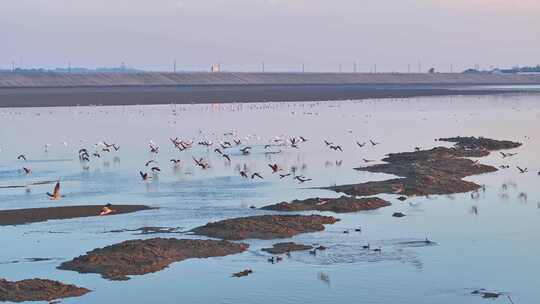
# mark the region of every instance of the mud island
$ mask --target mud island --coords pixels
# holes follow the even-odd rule
[[[372,210],[392,205],[390,203],[382,199],[375,197],[361,198],[357,198],[345,196],[342,196],[338,198],[313,198],[302,200],[294,200],[290,202],[283,202],[276,204],[262,207],[263,210],[284,211],[329,211],[337,213],[345,213]]]
[[[396,175],[401,177],[382,181],[376,181],[325,188],[350,195],[363,196],[375,195],[381,193],[407,195],[407,196],[441,194],[448,194],[468,192],[482,187],[475,183],[463,180],[464,177],[485,173],[497,171],[495,167],[481,164],[467,157],[485,157],[492,151],[516,148],[523,144],[509,141],[502,141],[479,137],[450,137],[437,140],[456,143],[453,147],[438,147],[428,150],[420,150],[413,152],[406,152],[390,154],[382,160],[387,163],[357,168],[355,170]]]
[[[72,285],[67,285],[57,281],[36,278],[13,282],[4,279],[0,279],[0,301],[18,302],[33,301],[50,301],[58,299],[73,297],[78,297],[90,292],[90,290]]]
[[[95,249],[70,261],[62,263],[58,268],[64,270],[72,270],[81,273],[94,273],[101,274],[104,278],[112,280],[129,280],[128,275],[141,275],[159,271],[165,268],[172,263],[192,258],[203,258],[224,256],[243,252],[248,248],[247,244],[224,241],[206,240],[152,238],[145,240],[130,240],[102,248]]]
[[[216,222],[209,223],[203,226],[193,229],[192,232],[199,235],[230,240],[259,239],[266,239],[287,238],[298,234],[321,231],[325,229],[324,224],[332,224],[340,220],[333,217],[317,215],[263,215],[261,216],[256,216],[228,219]]]

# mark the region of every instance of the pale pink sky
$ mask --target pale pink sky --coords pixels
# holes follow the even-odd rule
[[[9,66],[11,61],[23,66],[65,66],[69,60],[73,65],[93,67],[117,65],[124,60],[129,65],[146,69],[163,70],[172,68],[173,59],[177,60],[179,69],[206,70],[212,62],[221,62],[225,68],[240,70],[256,70],[265,60],[267,70],[285,70],[300,69],[303,62],[308,70],[336,70],[341,62],[344,70],[351,69],[354,60],[361,70],[368,70],[376,63],[380,71],[404,71],[409,63],[414,71],[422,61],[422,68],[433,66],[440,70],[448,69],[451,64],[457,69],[478,64],[485,67],[540,64],[540,0],[392,0],[158,0],[102,0],[84,1],[62,0],[7,0],[2,2],[0,68]]]

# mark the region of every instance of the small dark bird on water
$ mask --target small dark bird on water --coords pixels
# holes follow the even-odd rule
[[[281,174],[279,175],[281,180],[282,179],[284,178],[293,175],[290,173],[286,173],[288,174]]]
[[[223,159],[224,158],[229,162],[231,162],[231,160],[229,156],[229,155],[226,154],[222,154]]]
[[[374,140],[369,140],[369,142],[370,142],[372,146],[375,146],[381,143],[376,142],[372,141]]]
[[[362,143],[361,143],[357,141],[356,140],[356,144],[361,148],[365,146],[366,144],[366,142]]]
[[[517,155],[517,153],[509,153],[499,152],[503,158],[510,157]]]
[[[150,160],[146,162],[145,165],[147,168],[150,164],[154,163],[158,163],[154,160]]]
[[[241,171],[239,172],[241,177],[246,178],[248,178],[248,176],[245,171]]]
[[[245,147],[239,150],[241,151],[243,155],[247,155],[250,154],[252,148],[248,146],[249,147]]]
[[[24,168],[22,168],[26,175],[30,175],[31,173],[32,172],[30,168],[22,167]]]
[[[23,154],[19,155],[17,158],[18,160],[22,160],[26,161],[27,159],[25,155]]]
[[[160,172],[161,172],[161,169],[158,167],[152,167],[151,170],[153,173]]]
[[[251,175],[251,179],[255,179],[253,178],[257,177],[261,179],[263,179],[263,177],[258,173],[254,173]]]

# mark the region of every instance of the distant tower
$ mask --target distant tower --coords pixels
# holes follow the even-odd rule
[[[212,64],[211,68],[211,72],[214,73],[220,72],[221,71],[220,64]]]
[[[177,64],[176,60],[174,60],[173,67],[173,73],[176,73],[177,69]]]

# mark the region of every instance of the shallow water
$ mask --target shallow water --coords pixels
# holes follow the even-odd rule
[[[540,120],[540,94],[508,94],[493,96],[465,96],[331,102],[186,105],[0,109],[0,209],[8,209],[87,204],[124,203],[146,204],[160,209],[124,215],[55,221],[19,226],[0,227],[0,266],[2,277],[15,280],[37,277],[54,279],[90,288],[92,292],[80,298],[65,299],[63,303],[179,303],[272,303],[480,303],[487,300],[469,293],[479,288],[508,292],[516,304],[540,302],[536,277],[539,262],[540,196],[538,188],[540,164],[537,134]],[[267,264],[267,255],[259,250],[278,241],[249,240],[250,251],[232,256],[179,262],[160,272],[134,277],[124,282],[110,282],[97,275],[57,270],[59,264],[92,249],[130,239],[151,237],[137,235],[133,232],[103,233],[115,229],[134,229],[145,226],[179,227],[184,231],[215,220],[270,212],[249,209],[285,200],[340,194],[312,188],[337,184],[386,179],[389,175],[355,171],[351,168],[364,165],[362,158],[380,160],[387,153],[412,150],[416,147],[428,148],[447,143],[435,142],[436,137],[470,135],[521,141],[517,156],[504,159],[497,153],[481,159],[482,163],[498,166],[506,163],[512,168],[467,178],[487,187],[478,200],[472,200],[469,193],[444,196],[416,197],[400,203],[394,195],[380,195],[392,202],[392,206],[374,211],[334,215],[342,220],[322,232],[300,235],[290,239],[296,242],[321,244],[330,248],[316,256],[300,251],[278,264]],[[177,152],[169,141],[169,137],[198,140],[205,138],[215,142],[232,130],[255,150],[248,156],[241,156],[237,148],[229,151],[233,160],[229,166],[211,150],[198,146],[186,152]],[[79,147],[94,150],[93,145],[101,141],[120,144],[119,152],[104,153],[101,159],[92,158],[89,171],[83,171],[76,154]],[[264,145],[275,137],[303,136],[309,139],[299,150],[281,147],[282,154],[264,156]],[[142,182],[138,172],[152,156],[147,146],[151,140],[160,146],[160,152],[155,158],[163,171],[150,182]],[[304,184],[272,175],[267,164],[275,162],[287,168],[296,164],[302,174],[314,180]],[[51,184],[25,187],[28,183],[61,179],[64,198],[59,201],[49,201],[44,193],[53,189]],[[265,180],[244,180],[234,168],[245,163],[252,172],[261,172]],[[208,158],[212,169],[203,171],[193,165],[192,156]],[[255,272],[247,278],[230,278],[231,274],[249,267]],[[343,153],[329,150],[322,141],[328,140],[343,146]],[[414,242],[427,238],[437,242],[437,246],[419,246]],[[182,159],[183,166],[175,171],[169,161],[172,157]],[[370,139],[382,144],[360,148],[355,144]],[[382,247],[382,253],[367,252],[361,248],[368,243],[373,247]],[[397,210],[409,215],[399,220],[390,216]],[[21,173],[22,166],[30,167],[33,172],[29,177]],[[529,173],[519,174],[515,166],[528,167]],[[27,162],[16,160],[20,153],[26,154]],[[360,226],[363,232],[342,233]],[[52,258],[45,261],[31,261],[24,258]],[[194,237],[189,235],[170,234],[157,236]],[[517,197],[522,192],[527,194],[527,201]],[[495,303],[508,303],[501,296]],[[19,188],[1,188],[6,186],[23,186]]]

